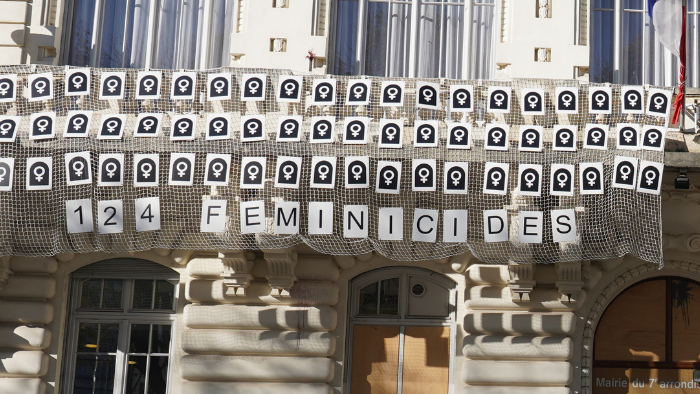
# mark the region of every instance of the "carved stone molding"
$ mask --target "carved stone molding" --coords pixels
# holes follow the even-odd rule
[[[223,268],[221,275],[224,279],[224,283],[227,288],[227,295],[245,295],[246,290],[253,278],[249,273],[254,264],[255,254],[251,252],[235,251],[228,252],[219,252],[218,256],[222,262]]]
[[[531,263],[517,263],[509,262],[508,266],[510,279],[508,283],[513,295],[513,302],[526,302],[530,301],[530,294],[533,290],[536,284],[534,278],[535,264]]]
[[[11,256],[0,257],[0,290],[4,290],[5,286],[9,279],[9,276],[13,273],[10,269],[10,262]]]
[[[700,234],[691,234],[673,235],[663,234],[663,248],[666,250],[672,250],[684,252],[696,252],[700,251]]]
[[[557,278],[556,285],[561,295],[562,301],[577,301],[584,283],[582,275],[582,261],[573,261],[571,262],[557,262],[555,265],[555,269],[557,273]]]
[[[289,291],[297,280],[294,274],[294,268],[297,262],[297,252],[292,248],[289,249],[263,250],[265,259],[268,266],[268,274],[266,277],[272,290],[271,296],[286,297],[290,297]]]

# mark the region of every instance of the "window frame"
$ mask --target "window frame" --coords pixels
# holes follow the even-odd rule
[[[352,75],[365,75],[365,61],[368,9],[368,3],[406,4],[411,6],[410,31],[408,35],[408,48],[407,75],[394,78],[417,78],[418,64],[419,60],[417,54],[420,26],[421,8],[425,5],[464,6],[464,33],[461,44],[463,56],[461,62],[460,75],[456,79],[474,79],[470,73],[474,66],[475,58],[474,54],[475,50],[471,44],[475,22],[474,17],[474,9],[478,6],[494,7],[494,35],[500,28],[501,18],[497,17],[500,10],[500,2],[495,0],[491,3],[486,0],[466,0],[462,3],[452,0],[356,0],[358,4],[357,19],[358,27],[356,33],[357,46],[355,56],[356,73]],[[329,34],[329,69],[335,71],[338,52],[336,46],[336,28],[331,28]],[[332,5],[330,26],[337,26],[338,20],[337,2],[333,1]],[[496,67],[495,60],[496,40],[494,40],[492,54],[493,60],[490,73],[494,74]],[[385,60],[385,68],[384,77],[388,77],[389,62]],[[438,68],[442,69],[442,57]],[[439,75],[434,78],[444,78]]]
[[[211,63],[212,52],[209,44],[211,35],[210,29],[212,14],[212,0],[202,0],[204,4],[202,27],[202,33],[198,44],[195,69],[207,69]],[[101,67],[100,62],[101,44],[102,40],[105,3],[112,0],[95,0],[95,12],[93,17],[91,43],[92,48],[90,55],[89,67]],[[61,52],[59,56],[60,64],[67,65],[69,55],[71,36],[73,28],[72,24],[76,0],[68,0],[64,9],[63,22],[63,28],[61,40]],[[156,35],[156,26],[160,23],[156,19],[156,7],[161,0],[151,0],[149,6],[148,29],[146,36],[146,44],[144,69],[150,69],[154,61],[154,43]],[[128,5],[124,22],[125,30],[130,16]],[[182,25],[185,17],[185,12],[180,12],[178,24]],[[223,48],[224,54],[230,55],[230,43],[228,48]],[[125,56],[123,54],[121,68],[131,68],[124,65]],[[176,60],[180,67],[181,55],[179,51]],[[124,53],[127,40],[123,40],[122,53]],[[179,43],[182,38],[182,31],[177,38]],[[136,0],[126,0],[130,3]],[[229,34],[233,33],[232,29]]]
[[[351,382],[353,338],[354,327],[358,325],[385,326],[396,326],[400,327],[399,338],[399,360],[403,361],[405,330],[407,326],[438,327],[446,327],[450,329],[449,339],[448,394],[454,394],[455,390],[454,380],[455,371],[458,293],[457,283],[448,277],[435,271],[416,267],[386,267],[364,273],[352,279],[348,290],[347,309],[347,325],[345,341],[345,361],[343,367],[343,378],[342,382],[343,392],[351,393]],[[408,317],[409,276],[422,277],[440,284],[450,291],[448,296],[449,316],[445,318],[433,317]],[[399,276],[399,313],[398,317],[390,315],[379,315],[373,316],[359,315],[359,297],[361,289],[370,284]],[[400,361],[397,380],[397,394],[401,394],[402,363]]]
[[[677,276],[660,276],[646,279],[635,283],[618,293],[606,307],[597,324],[594,333],[594,342],[592,348],[592,368],[648,369],[700,369],[700,361],[696,362],[688,362],[668,361],[673,360],[673,299],[672,294],[673,290],[672,285],[672,281],[684,281],[700,286],[700,282],[689,278]],[[597,338],[599,325],[605,318],[610,306],[623,294],[630,289],[638,285],[648,282],[665,280],[665,340],[664,347],[665,351],[664,358],[666,361],[640,361],[618,360],[597,360],[595,352],[596,348],[595,338]]]
[[[623,29],[624,13],[643,13],[645,25],[647,20],[652,23],[648,15],[648,0],[642,0],[643,10],[624,8],[624,0],[613,0],[613,8],[605,8],[595,7],[595,0],[590,0],[589,7],[589,37],[588,42],[590,47],[589,54],[589,59],[593,59],[592,53],[595,15],[597,11],[613,12],[613,60],[612,81],[597,81],[601,83],[606,82],[617,84],[627,84],[623,79],[622,59],[623,55]],[[695,81],[695,85],[700,86],[699,73],[692,65],[697,64],[700,54],[700,44],[694,51],[690,46],[690,40],[686,39],[686,45],[688,69],[691,73],[686,76],[687,86],[692,86],[690,81]],[[674,63],[675,56],[664,47],[660,46],[662,48],[664,69],[662,82],[671,81],[673,87],[678,84],[677,78],[678,72],[675,68],[670,66]],[[651,38],[647,28],[643,28],[642,54],[641,58],[647,60]],[[648,62],[644,61],[642,65],[642,82],[635,85],[649,85],[651,71]],[[696,23],[700,22],[700,3],[694,12],[686,9],[686,18],[695,17]],[[686,23],[686,38],[693,34],[689,23]],[[661,83],[654,83],[651,85],[664,85]]]
[[[113,393],[118,394],[123,393],[126,385],[128,367],[127,363],[129,354],[128,348],[131,334],[130,325],[137,324],[162,325],[167,324],[171,325],[168,353],[168,371],[166,387],[166,394],[172,393],[173,369],[173,354],[175,339],[180,286],[178,273],[174,271],[170,274],[118,273],[75,273],[71,275],[68,305],[67,321],[64,341],[62,382],[60,392],[67,393],[72,392],[74,382],[77,353],[75,350],[78,342],[79,327],[81,323],[96,323],[119,324],[119,332],[115,362],[114,384]],[[121,297],[121,309],[106,309],[102,310],[94,309],[80,310],[79,306],[82,296],[82,283],[91,279],[122,279],[123,283]],[[169,311],[163,310],[136,310],[132,309],[134,281],[140,279],[165,280],[173,284],[173,309]],[[163,356],[163,353],[148,353],[148,356]]]

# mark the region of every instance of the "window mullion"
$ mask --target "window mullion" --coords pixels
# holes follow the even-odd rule
[[[151,67],[153,55],[155,23],[156,5],[156,0],[151,0],[149,7],[149,13],[147,33],[146,55],[145,58],[145,69],[149,69]],[[139,23],[136,20],[135,23]]]
[[[121,320],[118,341],[116,358],[115,363],[116,369],[114,382],[115,380],[114,393],[117,394],[121,394],[125,391],[128,366],[128,357],[125,356],[128,352],[128,343],[130,335],[130,329],[128,320]]]
[[[403,384],[403,372],[404,356],[405,334],[405,330],[406,326],[400,326],[399,339],[398,365],[397,382],[397,394],[402,394]]]
[[[358,17],[357,42],[357,46],[355,55],[355,59],[357,68],[357,74],[366,74],[364,57],[363,55],[366,47],[365,38],[365,31],[367,24],[367,5],[365,0],[358,0]]]
[[[408,64],[409,68],[407,77],[416,78],[417,60],[418,34],[419,26],[420,4],[420,0],[414,0],[412,7],[411,18],[411,28],[408,33],[410,37],[409,52],[409,59]]]
[[[209,45],[208,46],[209,41],[210,33],[209,29],[211,16],[212,16],[211,7],[211,0],[204,0],[204,9],[202,15],[202,33],[200,37],[201,41],[197,43],[201,48],[198,68],[203,69],[208,67],[208,63]]]
[[[132,35],[134,31],[130,31],[127,29],[132,7],[129,6],[136,0],[128,0],[126,5],[124,25],[124,38],[122,42],[122,53],[121,66],[126,68],[126,53],[127,49],[126,47],[128,40],[126,35]],[[132,43],[133,45],[133,38]],[[104,278],[103,281],[104,283]]]
[[[614,33],[614,49],[613,72],[613,83],[620,83],[621,63],[622,47],[621,43],[622,39],[621,29],[622,21],[622,0],[615,0]]]
[[[391,52],[391,39],[392,34],[391,25],[391,17],[393,6],[392,8],[393,3],[388,3],[387,8],[388,12],[387,13],[387,18],[386,22],[387,28],[387,33],[385,49],[385,57],[384,61],[385,67],[385,71],[384,76],[390,76],[391,63],[392,59]]]
[[[103,22],[103,18],[101,17],[104,13],[102,8],[103,4],[102,0],[95,0],[95,12],[93,22],[93,28],[92,41],[91,46],[93,49],[91,56],[90,64],[96,67],[99,67],[100,56],[101,50],[101,41]]]
[[[666,345],[665,354],[666,362],[673,362],[673,355],[672,351],[673,347],[673,318],[672,311],[673,305],[672,301],[673,297],[673,278],[666,278],[666,309],[665,314],[666,322],[665,326],[666,330],[665,341]]]

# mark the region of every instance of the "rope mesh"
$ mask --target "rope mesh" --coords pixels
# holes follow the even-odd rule
[[[333,255],[358,255],[374,250],[392,259],[408,261],[438,259],[470,251],[482,261],[496,263],[509,261],[550,263],[561,261],[614,258],[630,252],[642,260],[662,263],[660,196],[610,187],[614,157],[618,155],[663,163],[663,152],[616,150],[613,131],[609,135],[608,150],[582,149],[582,136],[586,123],[616,124],[627,123],[663,125],[665,119],[646,115],[622,115],[619,109],[620,85],[613,85],[613,115],[591,115],[586,111],[589,85],[570,80],[524,79],[507,81],[424,80],[440,84],[441,111],[415,108],[416,79],[372,78],[371,104],[357,107],[344,105],[347,81],[359,77],[331,76],[337,80],[336,105],[325,107],[311,105],[309,96],[300,104],[275,102],[276,88],[280,75],[290,75],[291,71],[231,68],[199,71],[196,100],[170,101],[171,71],[163,70],[163,92],[160,100],[135,100],[137,69],[109,70],[127,72],[124,100],[98,100],[100,69],[92,69],[91,96],[64,97],[64,66],[0,66],[0,74],[19,74],[18,100],[0,104],[0,115],[24,116],[16,142],[0,144],[0,157],[15,157],[15,177],[12,191],[0,193],[0,255],[48,256],[63,252],[83,253],[101,251],[112,253],[141,251],[156,248],[206,250],[276,249],[305,243],[317,251]],[[95,219],[97,201],[123,200],[125,230],[118,234],[66,234],[65,200],[92,198]],[[126,153],[124,187],[98,187],[96,181],[89,185],[67,186],[65,181],[64,154],[90,150],[93,172],[98,168],[98,153]],[[441,227],[435,243],[411,241],[413,209],[468,209],[468,243],[443,243]],[[549,171],[551,163],[576,164],[586,162],[603,162],[605,177],[604,195],[581,195],[576,184],[574,197],[558,197],[549,195]],[[442,180],[442,162],[469,162],[469,194],[459,195],[443,194],[440,180],[436,192],[411,192],[411,160],[416,159],[435,159],[438,164],[436,179]],[[275,201],[296,201],[301,203],[300,235],[273,235],[272,219]],[[53,188],[49,191],[27,191],[25,187],[26,158],[53,156]],[[552,243],[548,210],[577,208],[578,242]],[[135,198],[160,196],[162,228],[158,231],[136,232],[133,223]],[[334,235],[307,235],[306,203],[314,201],[334,202]],[[159,187],[133,187],[133,153],[155,153],[161,158]],[[380,241],[377,237],[377,219],[379,207],[404,207],[404,241]],[[369,239],[347,239],[342,236],[343,205],[369,205]],[[309,170],[312,156],[338,156],[337,181],[334,189],[310,189]],[[403,162],[401,194],[377,194],[374,189],[374,178],[379,159]],[[203,186],[206,153],[232,153],[230,187]],[[344,189],[342,163],[345,156],[370,156],[370,189]],[[484,243],[482,210],[505,208],[509,211],[510,242]],[[239,201],[266,201],[267,233],[240,234]],[[209,198],[228,200],[226,232],[222,233],[200,233],[202,201]],[[252,190],[238,188],[241,158],[255,156],[267,157],[267,178],[264,189]],[[517,242],[518,211],[545,211],[543,244],[523,244]],[[196,153],[194,186],[170,186],[167,179],[171,153]],[[299,190],[274,188],[275,163],[278,156],[303,157]],[[506,196],[482,194],[485,162],[510,163],[509,192]],[[543,164],[542,197],[524,197],[516,194],[518,164]],[[383,149],[376,146],[381,118],[405,119],[404,149]],[[344,145],[339,133],[347,116],[366,116],[370,118],[370,142],[365,145]],[[52,72],[54,76],[54,99],[35,102],[26,101],[26,79],[30,73]],[[264,73],[268,75],[266,99],[258,102],[242,102],[237,98],[243,73]],[[446,121],[473,122],[473,147],[469,150],[445,149]],[[67,112],[73,110],[94,110],[89,138],[65,138],[61,136]],[[32,141],[28,139],[30,114],[56,111],[57,139]],[[450,112],[447,103],[451,84],[474,84],[475,111],[468,114]],[[336,142],[331,144],[308,144],[311,116],[336,116]],[[206,101],[207,73],[229,72],[233,74],[232,100]],[[102,114],[127,114],[124,140],[112,141],[94,139]],[[540,116],[521,116],[519,95],[522,88],[545,88],[547,114]],[[511,124],[510,150],[503,152],[483,150],[486,123]],[[414,148],[412,125],[419,120],[438,120],[440,142],[438,148]],[[240,143],[240,116],[262,114],[266,117],[267,141]],[[516,139],[520,125],[543,125],[545,146],[542,152],[518,152]],[[205,141],[206,116],[211,113],[231,113],[233,139]],[[279,116],[302,115],[304,119],[302,142],[274,142]],[[197,134],[194,141],[170,141],[169,136],[172,116],[180,114],[197,114]],[[579,115],[555,114],[552,98],[557,86],[579,88]],[[551,150],[553,125],[578,125],[578,149],[574,153]],[[485,112],[488,86],[512,86],[511,111],[506,115]],[[132,135],[138,113],[163,113],[162,134],[156,138],[136,138]],[[382,80],[405,80],[406,94],[403,107],[379,107],[380,89]],[[315,77],[304,76],[303,91],[309,94]]]

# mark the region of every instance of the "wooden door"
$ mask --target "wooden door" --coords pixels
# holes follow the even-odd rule
[[[351,386],[351,394],[398,394],[398,375],[400,332],[400,326],[366,326],[356,325],[353,334]]]
[[[404,340],[402,388],[402,394],[447,394],[449,389],[449,343],[450,331],[449,327],[425,327],[409,326],[405,328]]]

